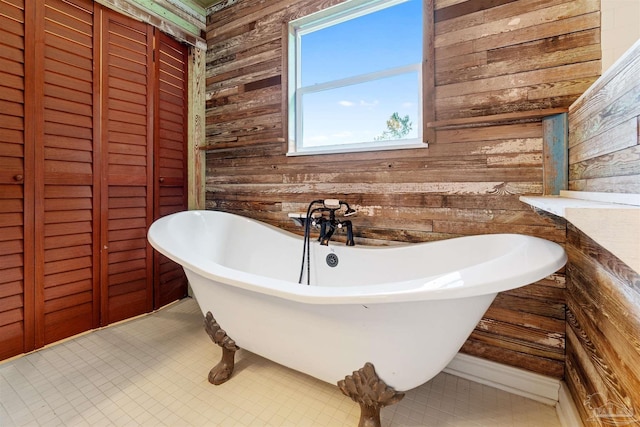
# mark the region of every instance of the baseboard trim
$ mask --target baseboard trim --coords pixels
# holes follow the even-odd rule
[[[557,379],[530,372],[525,370],[460,353],[459,352],[444,370],[448,373],[483,384],[487,385],[538,401],[554,407],[558,404],[561,385],[561,381]]]
[[[459,352],[443,371],[475,382],[484,384],[528,398],[555,407],[561,425],[565,427],[584,427],[577,409],[568,389],[563,381],[495,362],[464,354]]]

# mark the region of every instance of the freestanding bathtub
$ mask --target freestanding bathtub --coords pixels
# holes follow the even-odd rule
[[[147,237],[155,249],[183,266],[195,297],[204,315],[212,313],[220,327],[239,347],[328,382],[335,383],[370,362],[380,380],[397,391],[405,391],[421,385],[439,373],[454,357],[499,292],[529,284],[552,274],[566,263],[566,254],[560,245],[539,238],[512,234],[479,235],[426,243],[379,247],[349,246],[332,242],[326,247],[314,241],[310,249],[311,285],[299,284],[303,242],[302,237],[245,217],[214,211],[186,211],[164,217],[153,223]],[[328,254],[337,265],[331,268],[326,261]]]

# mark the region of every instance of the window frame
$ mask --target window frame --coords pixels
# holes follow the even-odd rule
[[[423,49],[421,63],[406,65],[344,78],[301,88],[300,39],[303,35],[380,10],[400,4],[407,0],[348,0],[336,5],[291,21],[285,25],[286,49],[288,53],[283,64],[284,74],[287,78],[285,102],[285,138],[288,143],[287,156],[305,155],[418,148],[427,148],[429,142],[433,140],[434,132],[429,123],[434,121],[435,114],[433,106],[434,90],[434,78],[433,59],[434,55],[433,0],[422,0],[423,12]],[[420,103],[417,113],[422,116],[418,123],[418,138],[333,145],[310,147],[303,147],[297,136],[301,136],[302,115],[298,109],[303,95],[323,91],[400,75],[417,71],[419,80],[418,85]]]

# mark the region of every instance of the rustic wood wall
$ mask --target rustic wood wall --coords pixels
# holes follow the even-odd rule
[[[566,381],[583,421],[591,420],[589,425],[612,425],[614,417],[594,417],[596,408],[617,406],[620,417],[626,411],[634,415],[635,423],[628,419],[630,425],[640,425],[640,301],[640,275],[576,228],[570,225],[566,245],[569,258],[567,266],[567,334]],[[569,110],[570,189],[604,192],[640,193],[640,41],[624,59],[607,72],[584,97],[577,101]],[[617,417],[619,424],[625,419]]]
[[[564,243],[567,225],[538,215],[517,200],[520,195],[542,193],[542,142],[541,109],[566,109],[595,79],[600,72],[599,1],[531,0],[439,0],[433,5],[435,25],[435,122],[428,125],[437,135],[427,149],[290,157],[286,157],[285,114],[283,103],[285,50],[283,32],[287,22],[343,0],[227,0],[212,10],[207,19],[207,53],[206,136],[207,143],[206,206],[255,218],[300,233],[287,218],[287,212],[302,212],[313,198],[340,197],[360,211],[353,220],[357,244],[385,244],[436,240],[471,234],[510,232],[533,235]],[[467,353],[559,378],[564,374],[565,304],[564,272],[524,288],[500,294],[463,349]]]
[[[640,46],[637,42],[623,60],[594,85],[587,94],[572,105],[569,114],[569,189],[579,191],[634,193],[640,193],[640,63]]]

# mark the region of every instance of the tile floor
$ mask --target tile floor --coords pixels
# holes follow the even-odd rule
[[[243,350],[236,354],[236,371],[231,381],[215,387],[207,382],[208,370],[219,361],[221,350],[210,341],[202,326],[202,317],[195,300],[185,299],[153,314],[82,335],[19,358],[0,363],[0,426],[317,426],[356,426],[359,418],[359,406],[343,395],[337,387],[289,369]],[[560,427],[554,408],[494,388],[442,373],[429,382],[408,392],[401,403],[382,409],[382,426],[478,427],[483,426]]]

